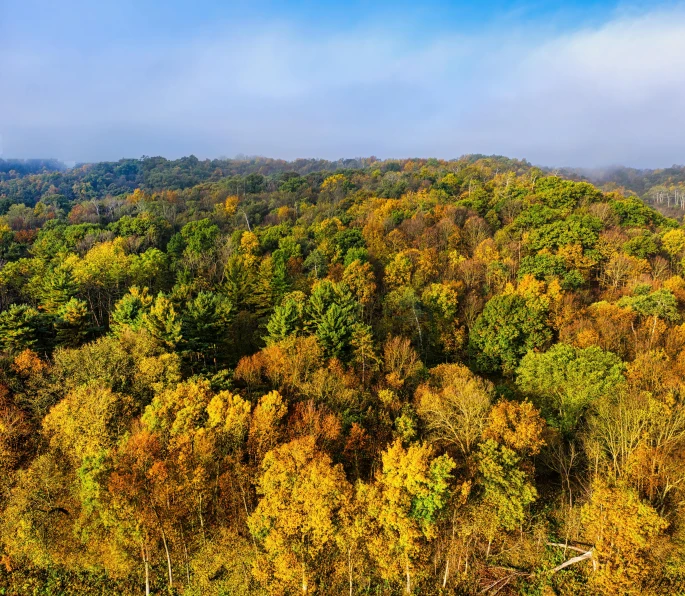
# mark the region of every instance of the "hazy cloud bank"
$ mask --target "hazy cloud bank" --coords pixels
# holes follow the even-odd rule
[[[62,45],[12,42],[0,44],[0,123],[5,157],[53,156],[68,160],[99,160],[146,154],[173,157],[193,153],[201,157],[246,153],[288,158],[312,156],[330,158],[359,155],[456,157],[471,152],[506,154],[549,165],[606,165],[663,166],[684,161],[685,116],[681,105],[685,90],[685,11],[681,5],[638,14],[618,15],[601,25],[558,34],[525,26],[452,33],[418,41],[407,33],[369,25],[325,35],[310,35],[288,21],[211,32],[188,39],[135,40],[85,49]]]

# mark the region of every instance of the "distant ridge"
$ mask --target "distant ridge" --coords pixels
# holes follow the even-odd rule
[[[21,175],[45,173],[53,171],[64,171],[68,168],[64,163],[54,158],[42,159],[0,159],[0,173],[7,174],[14,171]]]

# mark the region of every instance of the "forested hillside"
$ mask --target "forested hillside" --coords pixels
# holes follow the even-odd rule
[[[637,195],[666,215],[682,217],[685,212],[685,166],[675,165],[669,168],[659,169],[641,169],[621,167],[601,168],[563,168],[557,172],[564,177],[579,180],[584,180],[596,184],[606,191],[618,191]]]
[[[57,160],[53,159],[32,159],[28,160],[16,159],[7,160],[0,158],[0,181],[25,176],[31,174],[38,174],[62,171],[66,170],[66,166]]]
[[[325,161],[142,159],[33,172],[0,172],[0,485],[0,594],[352,595],[437,594],[679,594],[685,584],[685,229],[626,191],[603,192],[588,183],[551,176],[523,161],[473,155],[459,160]]]

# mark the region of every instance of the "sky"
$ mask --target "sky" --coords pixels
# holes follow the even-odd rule
[[[258,155],[288,159],[311,157],[331,159],[362,156],[455,158],[468,153],[501,154],[548,166],[604,166],[663,167],[685,163],[685,3],[680,1],[622,2],[606,0],[450,1],[366,1],[90,0],[0,0],[0,158],[56,158],[73,163],[157,155],[173,158],[191,154],[204,158]]]

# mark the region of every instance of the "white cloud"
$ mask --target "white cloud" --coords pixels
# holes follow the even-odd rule
[[[45,48],[1,48],[0,133],[4,133],[6,155],[55,155],[67,159],[109,159],[146,154],[210,156],[243,152],[291,158],[304,155],[330,157],[376,154],[381,156],[428,155],[455,157],[466,152],[502,153],[548,164],[595,165],[613,163],[652,166],[685,161],[681,140],[685,135],[685,120],[680,103],[685,91],[685,10],[677,7],[628,16],[619,16],[601,26],[553,36],[513,29],[419,40],[385,29],[362,29],[329,36],[305,34],[290,24],[269,24],[257,32],[235,28],[178,43],[138,42],[107,49],[82,52]]]
[[[605,164],[623,162],[638,165],[666,165],[685,161],[681,140],[685,134],[685,118],[680,101],[685,95],[685,12],[680,7],[635,16],[619,18],[599,28],[574,32],[530,48],[511,68],[505,70],[497,92],[491,92],[484,105],[498,115],[487,123],[483,113],[472,113],[475,125],[489,144],[501,142],[519,155],[522,151],[542,163]],[[500,128],[506,131],[508,141],[501,132]]]

